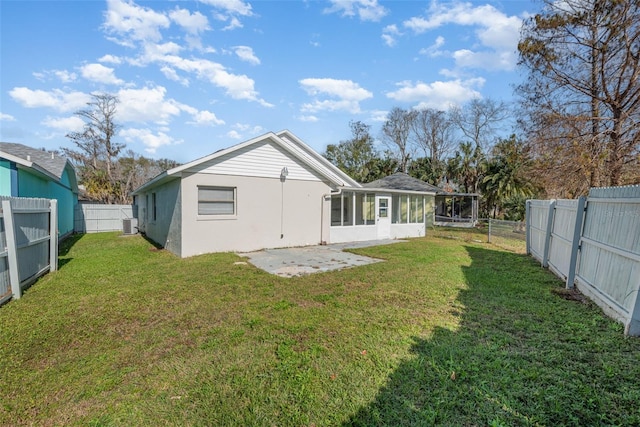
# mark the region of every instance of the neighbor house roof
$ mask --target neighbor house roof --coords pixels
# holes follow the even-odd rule
[[[444,193],[444,190],[436,186],[427,183],[421,180],[412,177],[404,173],[398,172],[378,180],[368,183],[362,185],[368,188],[402,190],[426,192],[438,193],[436,194]]]
[[[136,189],[132,194],[136,195],[147,189],[174,179],[178,179],[183,171],[197,170],[199,166],[216,159],[264,142],[268,141],[277,145],[338,188],[343,186],[360,188],[361,185],[320,155],[289,131],[284,130],[276,133],[271,132],[225,149],[219,150],[209,155],[166,171]]]
[[[33,148],[22,144],[2,142],[0,145],[0,157],[15,163],[20,166],[31,169],[56,181],[61,181],[65,169],[68,165],[73,169],[72,165],[66,158],[55,153]],[[75,174],[71,179],[75,182]]]

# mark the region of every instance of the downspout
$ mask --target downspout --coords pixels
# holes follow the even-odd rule
[[[320,243],[321,245],[325,245],[328,243],[323,239],[324,227],[324,201],[326,197],[332,198],[330,197],[343,194],[342,193],[343,187],[338,187],[338,191],[336,192],[332,192],[323,194],[321,200],[321,228]]]

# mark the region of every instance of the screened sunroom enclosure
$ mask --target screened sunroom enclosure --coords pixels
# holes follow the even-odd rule
[[[343,190],[331,196],[331,217],[330,240],[333,243],[368,240],[416,237],[424,236],[427,223],[432,224],[433,218],[434,194],[423,192],[413,192],[366,188],[359,189],[349,188]]]

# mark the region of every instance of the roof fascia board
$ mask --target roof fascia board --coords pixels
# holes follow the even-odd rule
[[[381,193],[404,194],[427,195],[437,195],[437,193],[433,191],[423,191],[409,190],[391,189],[385,188],[363,187],[358,188],[350,187],[339,187],[340,192],[348,192],[350,191],[362,193]]]
[[[26,170],[30,170],[35,171],[37,175],[45,177],[54,181],[59,182],[61,177],[58,177],[53,174],[32,161],[27,160],[17,156],[7,153],[3,151],[0,151],[0,157],[1,157],[14,163],[20,168]]]

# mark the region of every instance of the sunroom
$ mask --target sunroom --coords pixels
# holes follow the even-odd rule
[[[430,192],[410,191],[369,188],[345,188],[341,189],[331,197],[331,215],[330,242],[335,243],[368,240],[420,237],[425,235],[426,223],[431,224],[433,220],[433,210],[435,193]]]

